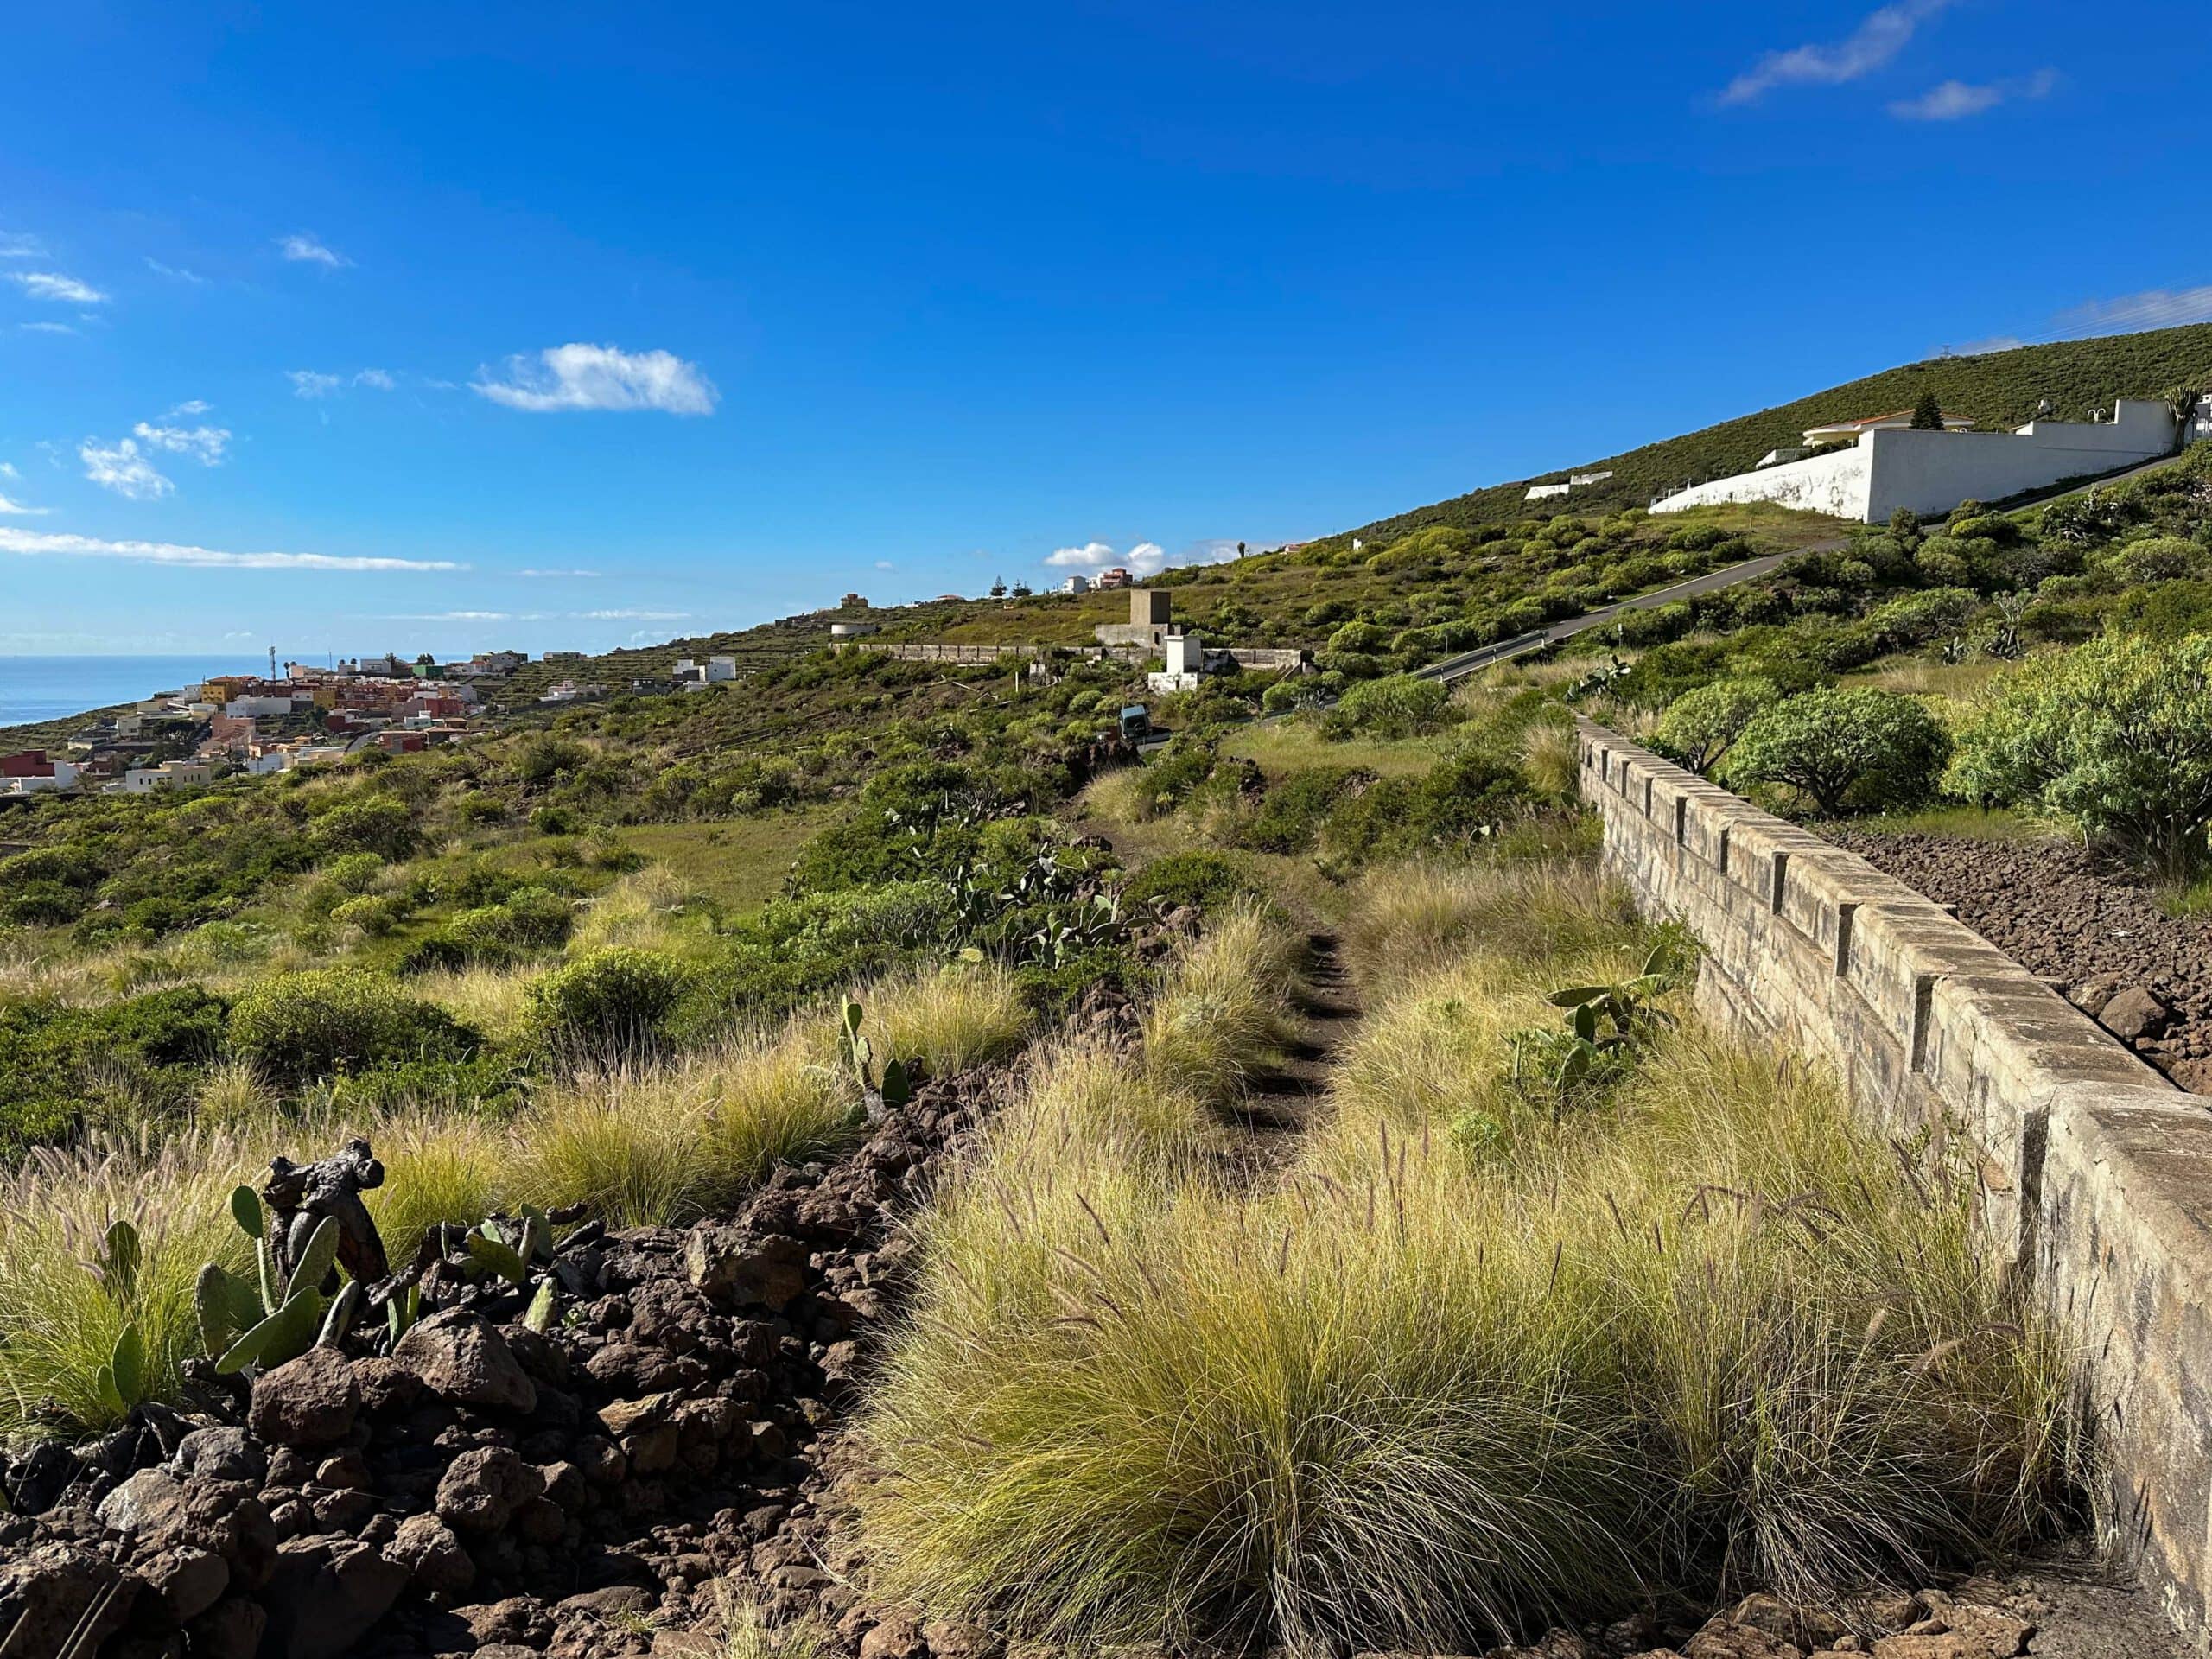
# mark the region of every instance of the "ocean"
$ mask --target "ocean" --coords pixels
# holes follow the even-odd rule
[[[237,656],[0,656],[0,728],[47,721],[169,690],[218,673],[266,671],[266,657],[250,654]]]

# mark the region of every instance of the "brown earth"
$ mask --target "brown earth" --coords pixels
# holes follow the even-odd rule
[[[2168,916],[2140,880],[2098,861],[2080,846],[2058,842],[1994,842],[1956,836],[1829,828],[1829,837],[1942,904],[1954,907],[1960,919],[2066,995],[2181,1087],[2212,1093],[2212,921]]]

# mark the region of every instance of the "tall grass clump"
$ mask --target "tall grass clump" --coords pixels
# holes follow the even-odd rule
[[[1533,964],[1545,958],[1576,954],[1625,938],[1633,918],[1625,891],[1596,879],[1585,863],[1548,860],[1466,865],[1417,862],[1379,868],[1363,876],[1353,889],[1341,938],[1348,963],[1371,995],[1472,950]]]
[[[2067,1356],[1980,1246],[1971,1169],[1938,1135],[1895,1146],[1860,1128],[1831,1076],[1681,1027],[1661,1037],[1612,1090],[1524,1115],[1509,1138],[1476,1150],[1450,1129],[1471,1099],[1497,1098],[1512,1028],[1543,1016],[1542,976],[1632,944],[1589,876],[1575,927],[1510,925],[1391,1004],[1353,1039],[1334,1121],[1293,1180],[1256,1192],[1211,1179],[1199,1147],[1208,1076],[1071,1053],[1046,1065],[925,1219],[919,1294],[885,1364],[868,1427],[886,1478],[863,1503],[868,1541],[887,1584],[940,1616],[982,1618],[1044,1640],[1466,1651],[1674,1592],[1705,1597],[1756,1586],[1813,1601],[1879,1580],[1914,1582],[2049,1526],[2065,1502],[2075,1445],[2066,1405]],[[1185,1103],[1116,1137],[1096,1071],[1119,1063]],[[1451,1001],[1465,1027],[1453,1041],[1408,1029]],[[1508,944],[1533,938],[1571,944],[1526,962]]]
[[[996,964],[925,968],[884,980],[858,994],[878,1053],[907,1061],[919,1060],[928,1077],[948,1077],[1003,1058],[1020,1046],[1031,1024],[1031,1014],[1009,972]]]
[[[1294,946],[1285,929],[1253,906],[1242,906],[1227,912],[1179,952],[1142,1014],[1144,1067],[1159,1087],[1223,1105],[1242,1094],[1252,1066],[1281,1045],[1287,1033],[1285,1010],[1294,974]]]
[[[0,1440],[73,1428],[104,1430],[121,1419],[96,1382],[127,1325],[136,1324],[147,1358],[147,1395],[174,1398],[182,1360],[200,1349],[192,1291],[201,1264],[210,1259],[242,1268],[245,1242],[226,1209],[226,1195],[251,1162],[238,1143],[224,1135],[192,1130],[163,1141],[93,1136],[68,1149],[35,1148],[0,1182]],[[136,1270],[118,1278],[99,1268],[103,1234],[118,1219],[136,1226],[140,1247]]]

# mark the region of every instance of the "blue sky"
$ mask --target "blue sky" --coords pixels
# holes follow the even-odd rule
[[[78,5],[21,10],[10,22],[0,153],[0,652],[598,647],[744,625],[861,590],[880,602],[1311,535],[1705,423],[1944,347],[2212,317],[2212,226],[2202,211],[2209,18],[2200,9],[1974,0],[1854,6],[1095,4],[1049,6]]]

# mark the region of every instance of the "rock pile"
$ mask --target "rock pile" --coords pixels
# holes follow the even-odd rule
[[[12,1516],[0,1518],[0,1630],[9,1656],[60,1654],[77,1631],[81,1652],[120,1659],[550,1653],[574,1659],[651,1652],[655,1628],[683,1630],[712,1619],[733,1580],[772,1617],[827,1613],[856,1641],[872,1624],[822,1560],[830,1536],[812,1503],[825,1485],[823,1440],[905,1280],[912,1246],[898,1224],[950,1147],[979,1117],[989,1082],[931,1084],[835,1165],[783,1169],[733,1217],[687,1229],[632,1229],[562,1253],[559,1271],[569,1317],[544,1334],[461,1308],[424,1318],[385,1356],[359,1357],[322,1346],[255,1379],[240,1410],[190,1415],[151,1407],[105,1440],[74,1451],[48,1444],[0,1468]]]
[[[1834,840],[1940,903],[1953,907],[1961,920],[2040,976],[2183,1089],[2212,1093],[2212,922],[2169,916],[2140,882],[2103,866],[2080,846],[2050,842],[2008,843],[1919,833],[1895,834],[1847,830],[1832,833]]]

